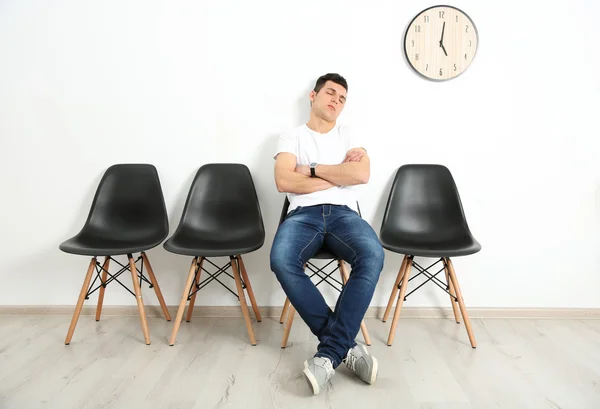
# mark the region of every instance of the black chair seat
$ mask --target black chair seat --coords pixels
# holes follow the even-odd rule
[[[87,232],[83,232],[64,242],[59,247],[61,251],[72,254],[92,256],[110,256],[123,255],[142,252],[155,247],[159,245],[164,239],[164,235],[143,237],[138,236],[129,238],[123,237],[115,238],[114,236],[100,235]]]
[[[107,169],[98,186],[87,220],[79,233],[61,244],[58,249],[71,254],[95,256],[114,256],[141,252],[157,246],[168,236],[168,220],[161,185],[156,168],[149,164],[117,164]]]
[[[450,171],[443,165],[411,165],[402,165],[398,170],[390,192],[380,232],[380,240],[384,248],[397,253],[414,256],[429,257],[450,257],[470,255],[481,251],[481,246],[471,233],[466,220],[456,185]]]
[[[197,172],[189,192],[180,223],[176,231],[163,245],[167,251],[187,256],[215,257],[239,255],[248,253],[261,248],[264,243],[265,235],[261,212],[253,181],[248,167],[242,164],[228,163],[204,164]]]
[[[395,237],[389,234],[383,234],[380,238],[383,247],[391,251],[402,254],[425,257],[451,257],[464,256],[476,253],[481,250],[481,246],[467,231],[465,234],[460,236],[444,239],[437,237],[418,237],[414,238],[408,237]]]
[[[246,254],[259,249],[264,243],[264,236],[260,230],[250,230],[242,231],[228,230],[226,234],[215,232],[208,232],[204,234],[198,231],[181,229],[164,243],[164,247],[167,251],[178,254],[192,256],[217,257]]]
[[[316,259],[327,260],[336,259],[336,261],[339,257],[329,250],[325,244],[316,254],[311,257],[312,259]]]

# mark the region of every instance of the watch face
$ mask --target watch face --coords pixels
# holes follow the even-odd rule
[[[411,67],[422,76],[432,80],[447,80],[457,77],[467,69],[475,57],[478,44],[478,35],[475,25],[468,15],[461,10],[451,6],[434,6],[419,13],[412,21],[405,34],[404,49],[406,57]]]
[[[310,164],[311,167],[315,167],[317,164],[314,162]]]

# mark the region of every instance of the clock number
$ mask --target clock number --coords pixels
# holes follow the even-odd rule
[[[415,55],[415,60],[418,61],[419,59],[419,55],[417,52]]]
[[[413,48],[415,44],[414,45],[414,40],[411,40],[412,46]]]
[[[426,71],[428,71],[428,64],[426,64]]]
[[[465,54],[465,60],[467,60],[467,54]]]
[[[440,69],[439,74],[441,77],[443,75],[442,70],[443,69]]]
[[[458,18],[459,18],[457,14],[456,16],[456,22],[458,22]]]
[[[455,63],[454,65],[454,71],[458,70],[457,69],[457,67]]]
[[[468,33],[469,25],[466,25],[466,27],[465,32]]]
[[[424,17],[424,22],[427,23],[429,22],[429,17],[430,16],[426,15]]]
[[[445,12],[443,11],[439,11],[439,17],[442,19],[444,19],[444,16]]]
[[[469,47],[471,47],[472,43],[471,39],[470,41],[469,39]]]
[[[416,25],[415,28],[415,32],[419,33],[420,31],[421,33],[421,27],[420,25]]]

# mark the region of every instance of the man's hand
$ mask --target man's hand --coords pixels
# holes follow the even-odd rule
[[[335,165],[319,165],[316,172],[317,176],[322,179],[326,180],[337,186],[349,186],[368,183],[370,175],[370,161],[367,153],[364,148],[353,148],[347,152],[344,160],[341,164]]]
[[[297,165],[295,168],[295,172],[301,174],[305,176],[311,176],[310,167],[311,166],[305,165]]]
[[[342,163],[355,162],[359,162],[364,155],[364,150],[362,149],[352,149],[348,151],[344,160]]]

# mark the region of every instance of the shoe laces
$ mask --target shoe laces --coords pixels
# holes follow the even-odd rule
[[[329,373],[334,371],[332,363],[330,359],[325,358],[324,361],[324,365],[323,365],[327,372]]]
[[[356,363],[358,359],[358,357],[357,357],[350,351],[347,355],[345,362],[346,366],[353,371],[355,371]]]

